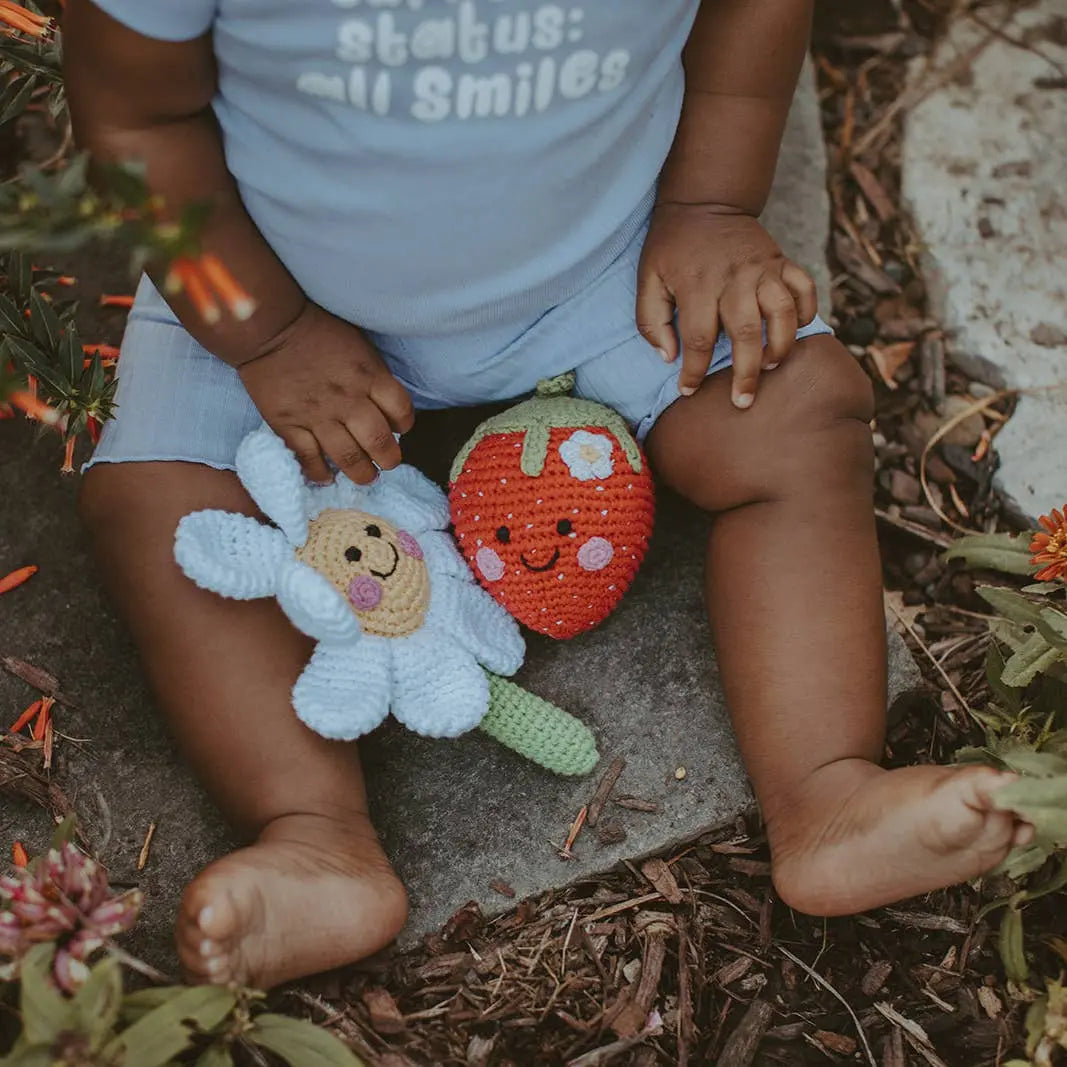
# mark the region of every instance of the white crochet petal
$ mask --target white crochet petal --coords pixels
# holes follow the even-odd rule
[[[357,644],[319,644],[293,688],[292,701],[297,717],[317,733],[334,740],[352,740],[371,731],[383,721],[389,711],[391,676],[389,647],[384,639],[368,636]]]
[[[357,507],[371,514],[379,515],[399,527],[415,535],[431,530],[445,530],[449,524],[450,518],[448,499],[439,487],[414,467],[403,464],[392,470],[381,472],[375,482],[367,487],[356,487],[359,492]]]
[[[186,575],[203,588],[230,598],[245,599],[272,596],[276,592],[279,572],[293,552],[282,533],[247,516],[212,509],[186,515],[180,520],[175,533],[174,556]]]
[[[432,634],[424,628],[411,635],[392,642],[393,666],[393,715],[414,732],[433,738],[455,737],[476,727],[487,713],[489,698],[488,678],[484,671],[466,651],[440,634]]]
[[[431,589],[431,599],[425,624],[444,640],[450,636],[481,664],[493,673],[509,676],[515,673],[524,662],[525,646],[518,623],[501,605],[472,580],[435,576]]]
[[[459,552],[451,535],[445,532],[433,530],[420,533],[417,538],[431,575],[435,579],[439,576],[449,576],[473,582],[473,576],[466,561]]]
[[[358,620],[341,593],[324,577],[308,565],[295,560],[291,560],[284,565],[279,576],[277,598],[283,610],[295,626],[310,637],[329,642],[356,641],[362,635]]]
[[[296,458],[282,440],[265,425],[246,436],[237,449],[235,464],[239,479],[257,505],[283,532],[293,545],[303,545],[308,534],[308,511],[310,503],[310,491]]]

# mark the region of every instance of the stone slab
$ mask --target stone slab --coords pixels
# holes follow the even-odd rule
[[[924,243],[926,276],[936,315],[948,327],[953,357],[966,372],[989,383],[1029,388],[1067,382],[1067,100],[1061,77],[1067,65],[1067,15],[1062,0],[1041,0],[1033,5],[1018,5],[1003,36],[990,42],[961,77],[953,78],[919,104],[908,117],[903,152],[903,191]],[[1030,518],[1062,505],[1067,496],[1067,466],[1064,462],[1063,428],[1067,421],[1067,387],[1020,399],[1017,412],[997,439],[1000,486]],[[989,31],[961,16],[933,59],[933,71],[925,76],[918,67],[914,76],[937,80],[956,58],[974,48]],[[992,25],[1002,17],[996,8],[984,8],[983,19]],[[1010,40],[1025,40],[1029,48],[1020,48]]]
[[[604,871],[620,861],[663,850],[735,817],[752,802],[724,708],[702,605],[703,517],[665,495],[650,556],[632,592],[606,626],[569,644],[533,639],[522,682],[582,717],[596,732],[605,762],[620,754],[628,763],[617,789],[659,802],[661,813],[613,812],[626,828],[626,841],[602,848],[588,831],[580,840],[575,861],[562,862],[555,853],[578,809],[590,799],[599,774],[577,782],[552,777],[477,734],[452,742],[431,742],[388,725],[363,745],[375,820],[412,895],[413,913],[405,944],[433,930],[472,897],[491,913],[511,904],[488,887],[495,878],[510,883],[518,898]],[[146,911],[130,948],[161,965],[171,966],[170,924],[181,887],[207,862],[235,844],[175,754],[145,689],[133,651],[97,586],[74,513],[75,480],[58,477],[55,440],[33,443],[27,426],[0,422],[0,570],[35,561],[42,569],[33,582],[0,602],[0,653],[21,657],[56,673],[79,706],[60,711],[59,729],[85,742],[60,744],[56,771],[74,798],[95,847],[118,881],[139,882],[147,892]],[[823,250],[827,229],[823,150],[810,71],[793,117],[769,220],[790,254],[815,271],[828,290]],[[420,417],[420,430],[432,440],[415,461],[439,478],[471,426],[469,415]],[[49,833],[47,818],[28,807],[5,802],[0,813],[0,847],[17,837],[40,849]],[[899,639],[890,642],[894,699],[918,688],[919,672]],[[0,716],[19,711],[32,695],[24,685],[0,673]],[[138,875],[135,863],[150,821],[158,824],[149,865]]]
[[[778,240],[786,254],[811,273],[818,287],[821,313],[828,318],[831,307],[831,279],[826,254],[830,233],[830,202],[827,187],[827,160],[813,65],[809,58],[802,71],[784,137],[771,196],[761,220],[769,232]]]

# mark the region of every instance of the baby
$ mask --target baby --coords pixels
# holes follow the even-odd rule
[[[714,516],[707,553],[707,602],[727,698],[769,835],[775,888],[788,906],[817,915],[849,914],[971,878],[995,866],[1031,829],[992,803],[1005,778],[991,769],[881,768],[887,687],[882,594],[872,503],[871,391],[864,373],[817,315],[814,283],[759,225],[796,79],[807,47],[813,0],[67,0],[66,77],[77,138],[100,161],[139,160],[170,209],[205,200],[214,206],[204,239],[258,302],[251,319],[205,322],[183,296],[165,302],[149,279],[142,280],[122,348],[117,419],[105,428],[81,497],[101,568],[137,639],[145,669],[183,750],[223,810],[255,843],[209,866],[186,889],[176,932],[182,962],[191,980],[269,985],[357,960],[391,942],[406,920],[406,898],[369,822],[356,748],[319,739],[296,720],[288,695],[311,650],[272,602],[231,602],[201,591],[180,574],[171,555],[180,516],[205,507],[256,514],[232,471],[238,441],[264,419],[297,454],[309,480],[328,481],[333,465],[361,484],[396,465],[418,410],[505,400],[530,392],[538,379],[576,369],[577,393],[617,408],[643,441],[659,479]]]

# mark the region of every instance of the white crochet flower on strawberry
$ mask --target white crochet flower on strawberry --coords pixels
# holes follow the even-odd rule
[[[581,481],[604,480],[612,475],[614,468],[612,457],[613,444],[608,436],[579,429],[559,445],[559,454],[572,476]]]
[[[375,729],[389,712],[415,732],[432,737],[454,737],[477,726],[489,708],[488,671],[511,676],[524,660],[524,644],[515,620],[477,584],[447,531],[450,512],[445,494],[413,467],[405,465],[381,474],[372,486],[359,486],[340,473],[329,486],[308,484],[290,450],[268,427],[261,427],[241,442],[236,459],[237,476],[274,528],[246,516],[211,509],[183,517],[176,532],[175,557],[185,573],[202,587],[238,600],[274,596],[295,626],[319,642],[293,690],[293,707],[304,723],[326,737],[348,741]]]

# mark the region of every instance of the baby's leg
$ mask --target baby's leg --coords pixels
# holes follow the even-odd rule
[[[723,682],[744,758],[766,821],[776,886],[784,901],[802,911],[825,915],[857,912],[974,877],[998,863],[1024,828],[991,807],[990,794],[1004,780],[991,769],[955,770],[931,766],[886,771],[877,766],[883,752],[886,689],[883,603],[872,503],[873,456],[868,425],[874,409],[868,383],[852,357],[833,339],[823,336],[801,340],[780,368],[763,376],[756,405],[745,413],[731,407],[729,373],[711,376],[697,395],[666,410],[647,440],[651,459],[666,482],[715,516],[708,551],[707,597]]]
[[[233,602],[200,590],[179,572],[172,555],[174,530],[181,515],[206,507],[256,514],[234,474],[192,463],[101,463],[86,473],[81,506],[104,578],[133,631],[147,676],[186,756],[226,815],[256,842],[206,868],[185,891],[177,928],[179,956],[191,980],[224,983],[234,980],[263,987],[345,964],[374,952],[392,940],[406,919],[406,895],[381,849],[368,817],[361,769],[354,746],[327,742],[302,726],[291,709],[289,693],[311,649],[272,601]]]

